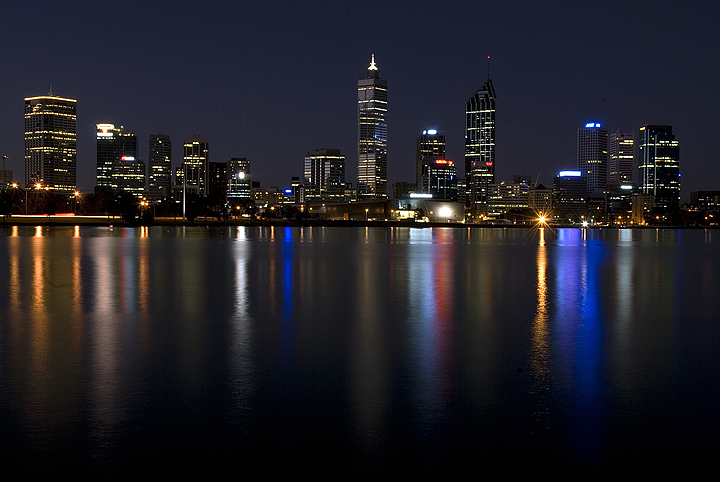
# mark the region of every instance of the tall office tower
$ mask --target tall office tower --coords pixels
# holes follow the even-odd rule
[[[25,98],[24,122],[25,126],[25,184],[27,189],[38,183],[56,192],[72,193],[77,189],[76,174],[76,100],[49,95]]]
[[[640,188],[643,194],[654,195],[654,206],[667,211],[679,209],[681,184],[679,168],[679,144],[672,132],[672,127],[664,124],[648,124],[640,128],[640,139],[639,143],[640,153],[639,169],[640,179]]]
[[[358,198],[366,198],[387,197],[387,80],[381,77],[378,69],[375,63],[373,54],[370,66],[367,70],[366,75],[358,80]]]
[[[160,200],[169,196],[171,192],[171,143],[170,136],[159,133],[150,135],[149,142],[149,173],[148,198],[155,200]]]
[[[444,159],[433,159],[425,158],[421,180],[422,184],[421,193],[427,194],[431,194],[433,199],[456,201],[457,197],[457,172],[453,161]]]
[[[326,201],[335,202],[344,202],[345,182],[345,156],[337,149],[320,149],[318,150],[310,150],[304,160],[304,200],[309,203]]]
[[[204,197],[208,194],[207,190],[208,182],[209,142],[207,138],[193,137],[184,139],[183,174],[186,192],[193,192]]]
[[[416,184],[419,188],[423,185],[422,178],[424,169],[423,164],[423,160],[431,161],[445,158],[445,136],[438,134],[436,130],[432,129],[423,131],[422,135],[417,138],[416,145]]]
[[[600,123],[594,122],[589,122],[582,128],[578,129],[578,148],[577,167],[586,179],[587,183],[587,195],[600,195],[607,186],[608,131],[602,128]]]
[[[252,198],[251,185],[250,162],[247,158],[232,158],[227,163],[227,174],[226,178],[227,188],[227,198],[240,199],[244,199],[248,200]]]
[[[485,211],[487,202],[487,191],[489,184],[494,183],[495,169],[495,112],[496,95],[492,82],[489,78],[466,102],[465,168],[467,191],[466,205],[474,210]]]
[[[121,126],[117,129],[114,124],[97,124],[96,138],[97,142],[97,175],[96,189],[117,192],[127,191],[136,196],[142,196],[145,188],[145,164],[137,159],[137,138],[134,133]]]
[[[608,185],[631,184],[634,180],[635,160],[634,151],[635,137],[633,132],[617,130],[610,134],[609,147],[608,176]]]

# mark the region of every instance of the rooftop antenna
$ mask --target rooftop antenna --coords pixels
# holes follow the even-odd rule
[[[487,75],[488,81],[490,78],[490,57],[488,54],[487,59]]]
[[[49,94],[51,96],[53,95],[52,90],[52,83],[50,83]]]

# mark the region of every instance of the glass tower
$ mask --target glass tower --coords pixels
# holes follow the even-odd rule
[[[170,136],[159,133],[150,136],[149,141],[149,177],[148,194],[151,199],[156,200],[160,200],[169,196],[171,187],[171,143]]]
[[[365,75],[358,80],[358,198],[375,198],[387,196],[387,79],[381,78],[380,73],[375,63],[373,54],[371,63]]]
[[[468,207],[474,210],[484,211],[487,204],[487,192],[489,184],[494,183],[495,169],[495,106],[496,96],[492,82],[489,78],[466,102],[465,168],[468,195],[466,200]]]
[[[133,132],[126,129],[122,126],[116,128],[114,124],[97,124],[96,138],[97,142],[97,189],[114,192],[127,191],[138,197],[143,195],[145,187],[145,163],[137,159],[137,138]]]
[[[424,130],[421,136],[416,139],[416,183],[418,191],[422,192],[424,166],[425,162],[431,163],[434,159],[445,159],[445,136],[440,134],[434,129]]]
[[[74,193],[77,188],[76,175],[76,100],[49,95],[25,98],[24,122],[25,126],[25,187],[30,188],[39,183],[42,187],[57,192]]]
[[[587,181],[587,195],[597,195],[602,194],[607,185],[608,133],[606,129],[602,128],[600,123],[594,122],[590,122],[585,124],[584,128],[578,129],[578,148],[577,167],[581,172]]]
[[[649,194],[654,196],[654,206],[664,210],[678,210],[680,201],[679,144],[672,132],[672,127],[664,124],[649,124],[640,128],[640,141],[639,145],[640,155],[639,173],[640,177],[640,187],[643,194]]]
[[[201,196],[207,195],[208,178],[209,146],[209,141],[207,138],[193,137],[191,138],[184,138],[184,152],[182,169],[184,182],[186,183],[185,189],[189,192],[193,192]]]
[[[617,130],[610,134],[609,147],[608,176],[608,184],[618,185],[624,183],[632,183],[634,179],[635,161],[634,149],[635,143],[635,137],[633,132]]]

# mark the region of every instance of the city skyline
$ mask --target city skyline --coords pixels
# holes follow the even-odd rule
[[[91,192],[95,182],[95,123],[126,125],[141,139],[160,131],[173,138],[173,169],[182,157],[181,138],[197,133],[213,142],[212,162],[243,156],[253,161],[253,177],[266,186],[286,187],[292,176],[299,176],[298,161],[307,150],[328,145],[352,154],[357,142],[353,84],[374,52],[391,85],[388,143],[388,184],[414,179],[413,155],[417,133],[433,128],[447,136],[447,158],[462,166],[464,118],[463,103],[488,76],[486,57],[491,56],[490,74],[503,99],[497,115],[497,183],[523,171],[547,186],[558,171],[575,165],[577,128],[589,121],[600,121],[609,131],[632,130],[637,137],[640,126],[653,122],[666,122],[683,145],[683,201],[694,190],[715,189],[720,178],[720,162],[702,127],[710,124],[717,109],[712,83],[719,67],[709,60],[720,35],[714,26],[720,19],[720,5],[702,5],[683,8],[670,2],[654,2],[652,10],[639,5],[623,5],[623,16],[616,15],[612,5],[579,5],[569,2],[546,8],[534,5],[449,4],[438,10],[422,4],[413,13],[416,21],[407,23],[407,11],[393,5],[383,6],[384,13],[373,26],[374,35],[365,35],[366,26],[343,5],[328,9],[318,4],[288,5],[279,16],[260,6],[245,8],[214,5],[202,11],[203,29],[184,29],[187,5],[181,2],[170,8],[140,4],[117,9],[80,1],[69,16],[59,5],[41,2],[43,9],[9,5],[6,18],[8,45],[0,55],[7,74],[0,92],[0,152],[17,179],[23,179],[23,142],[18,117],[24,97],[50,92],[78,100],[78,188]],[[446,35],[431,39],[404,26],[434,20],[453,27]],[[300,26],[310,17],[331,27],[324,35],[310,34]],[[479,12],[489,19],[478,37],[472,22]],[[126,32],[121,42],[106,42],[106,32],[114,29]],[[186,58],[203,58],[204,69],[187,70]],[[239,22],[245,29],[241,40],[223,32],[235,31],[228,25]],[[31,37],[24,33],[39,22],[48,26]],[[138,157],[148,162],[147,142],[140,142]],[[100,15],[109,20],[102,27],[92,20]],[[356,185],[355,169],[348,170],[348,181]],[[49,20],[60,15],[67,20],[62,26]],[[159,28],[155,20],[161,13],[165,20]]]

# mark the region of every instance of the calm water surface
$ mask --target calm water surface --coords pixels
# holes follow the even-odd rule
[[[501,465],[514,470],[567,467],[593,470],[631,465],[653,467],[710,465],[719,447],[720,359],[720,230],[551,230],[439,228],[142,228],[4,227],[0,229],[0,460],[7,466],[20,466],[31,476],[70,470],[80,473],[131,473],[151,467],[156,471],[263,467],[275,472],[326,471],[340,464],[344,475],[396,468],[406,473]]]

